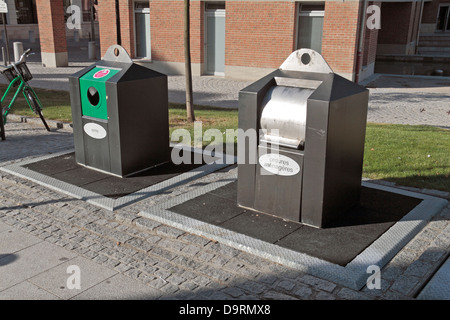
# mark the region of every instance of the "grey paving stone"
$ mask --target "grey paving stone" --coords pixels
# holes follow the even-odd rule
[[[306,286],[299,285],[293,292],[294,295],[299,297],[302,299],[308,299],[312,296],[313,292],[314,291],[310,288]]]
[[[73,298],[75,300],[152,300],[157,299],[162,296],[162,292],[144,284],[138,280],[134,280],[122,274],[117,274],[109,278],[81,293]]]
[[[331,292],[336,288],[336,284],[333,283],[329,281],[325,280],[309,275],[303,275],[300,279],[303,283],[307,284],[316,288],[324,291]]]
[[[287,280],[282,280],[275,286],[278,288],[280,288],[287,291],[291,291],[295,286],[296,284],[294,282]]]
[[[421,300],[450,300],[450,290],[449,286],[450,282],[450,258],[447,258],[446,262],[441,266],[432,278],[420,292],[417,298]]]
[[[267,286],[263,284],[253,281],[247,281],[236,285],[240,288],[251,294],[260,294],[264,292],[267,288]]]
[[[350,300],[371,300],[374,299],[370,297],[360,293],[351,289],[346,288],[343,288],[337,293],[337,297],[341,299]]]
[[[29,247],[38,243],[42,241],[42,240],[35,236],[26,233],[19,230],[12,229],[8,229],[4,228],[5,231],[0,232],[0,254],[14,253],[23,249]]]
[[[234,287],[229,287],[222,290],[222,292],[226,293],[228,295],[234,298],[238,298],[246,294],[245,293],[243,290],[242,290],[238,288]]]
[[[333,295],[327,292],[321,291],[319,291],[314,298],[316,300],[336,300],[336,297]]]
[[[2,266],[0,269],[0,279],[3,279],[0,283],[0,290],[3,290],[19,283],[36,275],[46,271],[60,264],[66,260],[77,256],[73,252],[63,249],[53,244],[45,242],[41,242],[14,253],[14,259],[9,259],[8,263],[4,263],[9,256],[7,256],[0,260]]]
[[[154,230],[158,235],[165,236],[176,239],[177,238],[181,236],[181,235],[185,233],[184,231],[168,226],[164,225],[160,225],[160,226],[154,229]]]
[[[118,273],[117,272],[92,262],[92,260],[81,257],[76,257],[63,263],[29,279],[30,282],[63,299],[69,299],[92,287]],[[70,288],[67,286],[68,280],[74,273],[68,273],[70,266],[78,266],[80,273],[80,289],[74,288]]]
[[[60,298],[33,284],[27,281],[23,281],[14,286],[0,292],[0,300],[60,300]]]
[[[263,294],[263,298],[265,299],[274,300],[298,300],[298,299],[294,297],[283,293],[271,290]]]
[[[395,291],[403,295],[407,296],[411,294],[420,282],[420,278],[413,276],[409,276],[401,275],[401,276],[397,278],[397,279],[391,287],[390,290]]]

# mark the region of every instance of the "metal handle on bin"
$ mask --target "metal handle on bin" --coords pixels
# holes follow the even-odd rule
[[[133,62],[125,48],[119,45],[111,45],[107,50],[103,59],[105,61],[117,62],[122,63],[133,63]]]
[[[300,49],[293,52],[289,56],[283,63],[280,67],[281,70],[298,71],[310,72],[327,73],[333,73],[331,68],[322,56],[321,54],[311,49]]]

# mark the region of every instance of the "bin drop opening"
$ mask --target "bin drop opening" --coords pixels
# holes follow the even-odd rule
[[[100,98],[98,91],[93,87],[89,87],[88,90],[87,95],[88,99],[92,106],[96,106],[99,104]]]

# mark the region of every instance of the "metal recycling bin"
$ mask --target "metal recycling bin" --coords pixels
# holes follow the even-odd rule
[[[368,90],[334,73],[320,54],[310,49],[301,49],[292,53],[278,69],[240,91],[239,96],[239,130],[238,143],[245,143],[244,154],[238,155],[238,205],[247,208],[316,227],[325,227],[330,223],[340,218],[349,209],[358,203],[361,189],[362,170],[368,102]],[[251,143],[251,132],[256,130],[256,143]]]
[[[168,115],[168,91],[167,76],[158,72],[134,63],[129,56],[125,49],[117,45],[113,45],[107,51],[103,59],[69,77],[71,105],[75,148],[75,156],[77,163],[90,168],[122,177],[128,176],[166,162],[170,161]]]

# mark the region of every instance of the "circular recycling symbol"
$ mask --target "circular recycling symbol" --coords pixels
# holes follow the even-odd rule
[[[97,72],[93,75],[93,78],[97,79],[102,78],[106,76],[110,73],[110,70],[108,69],[103,69]]]

